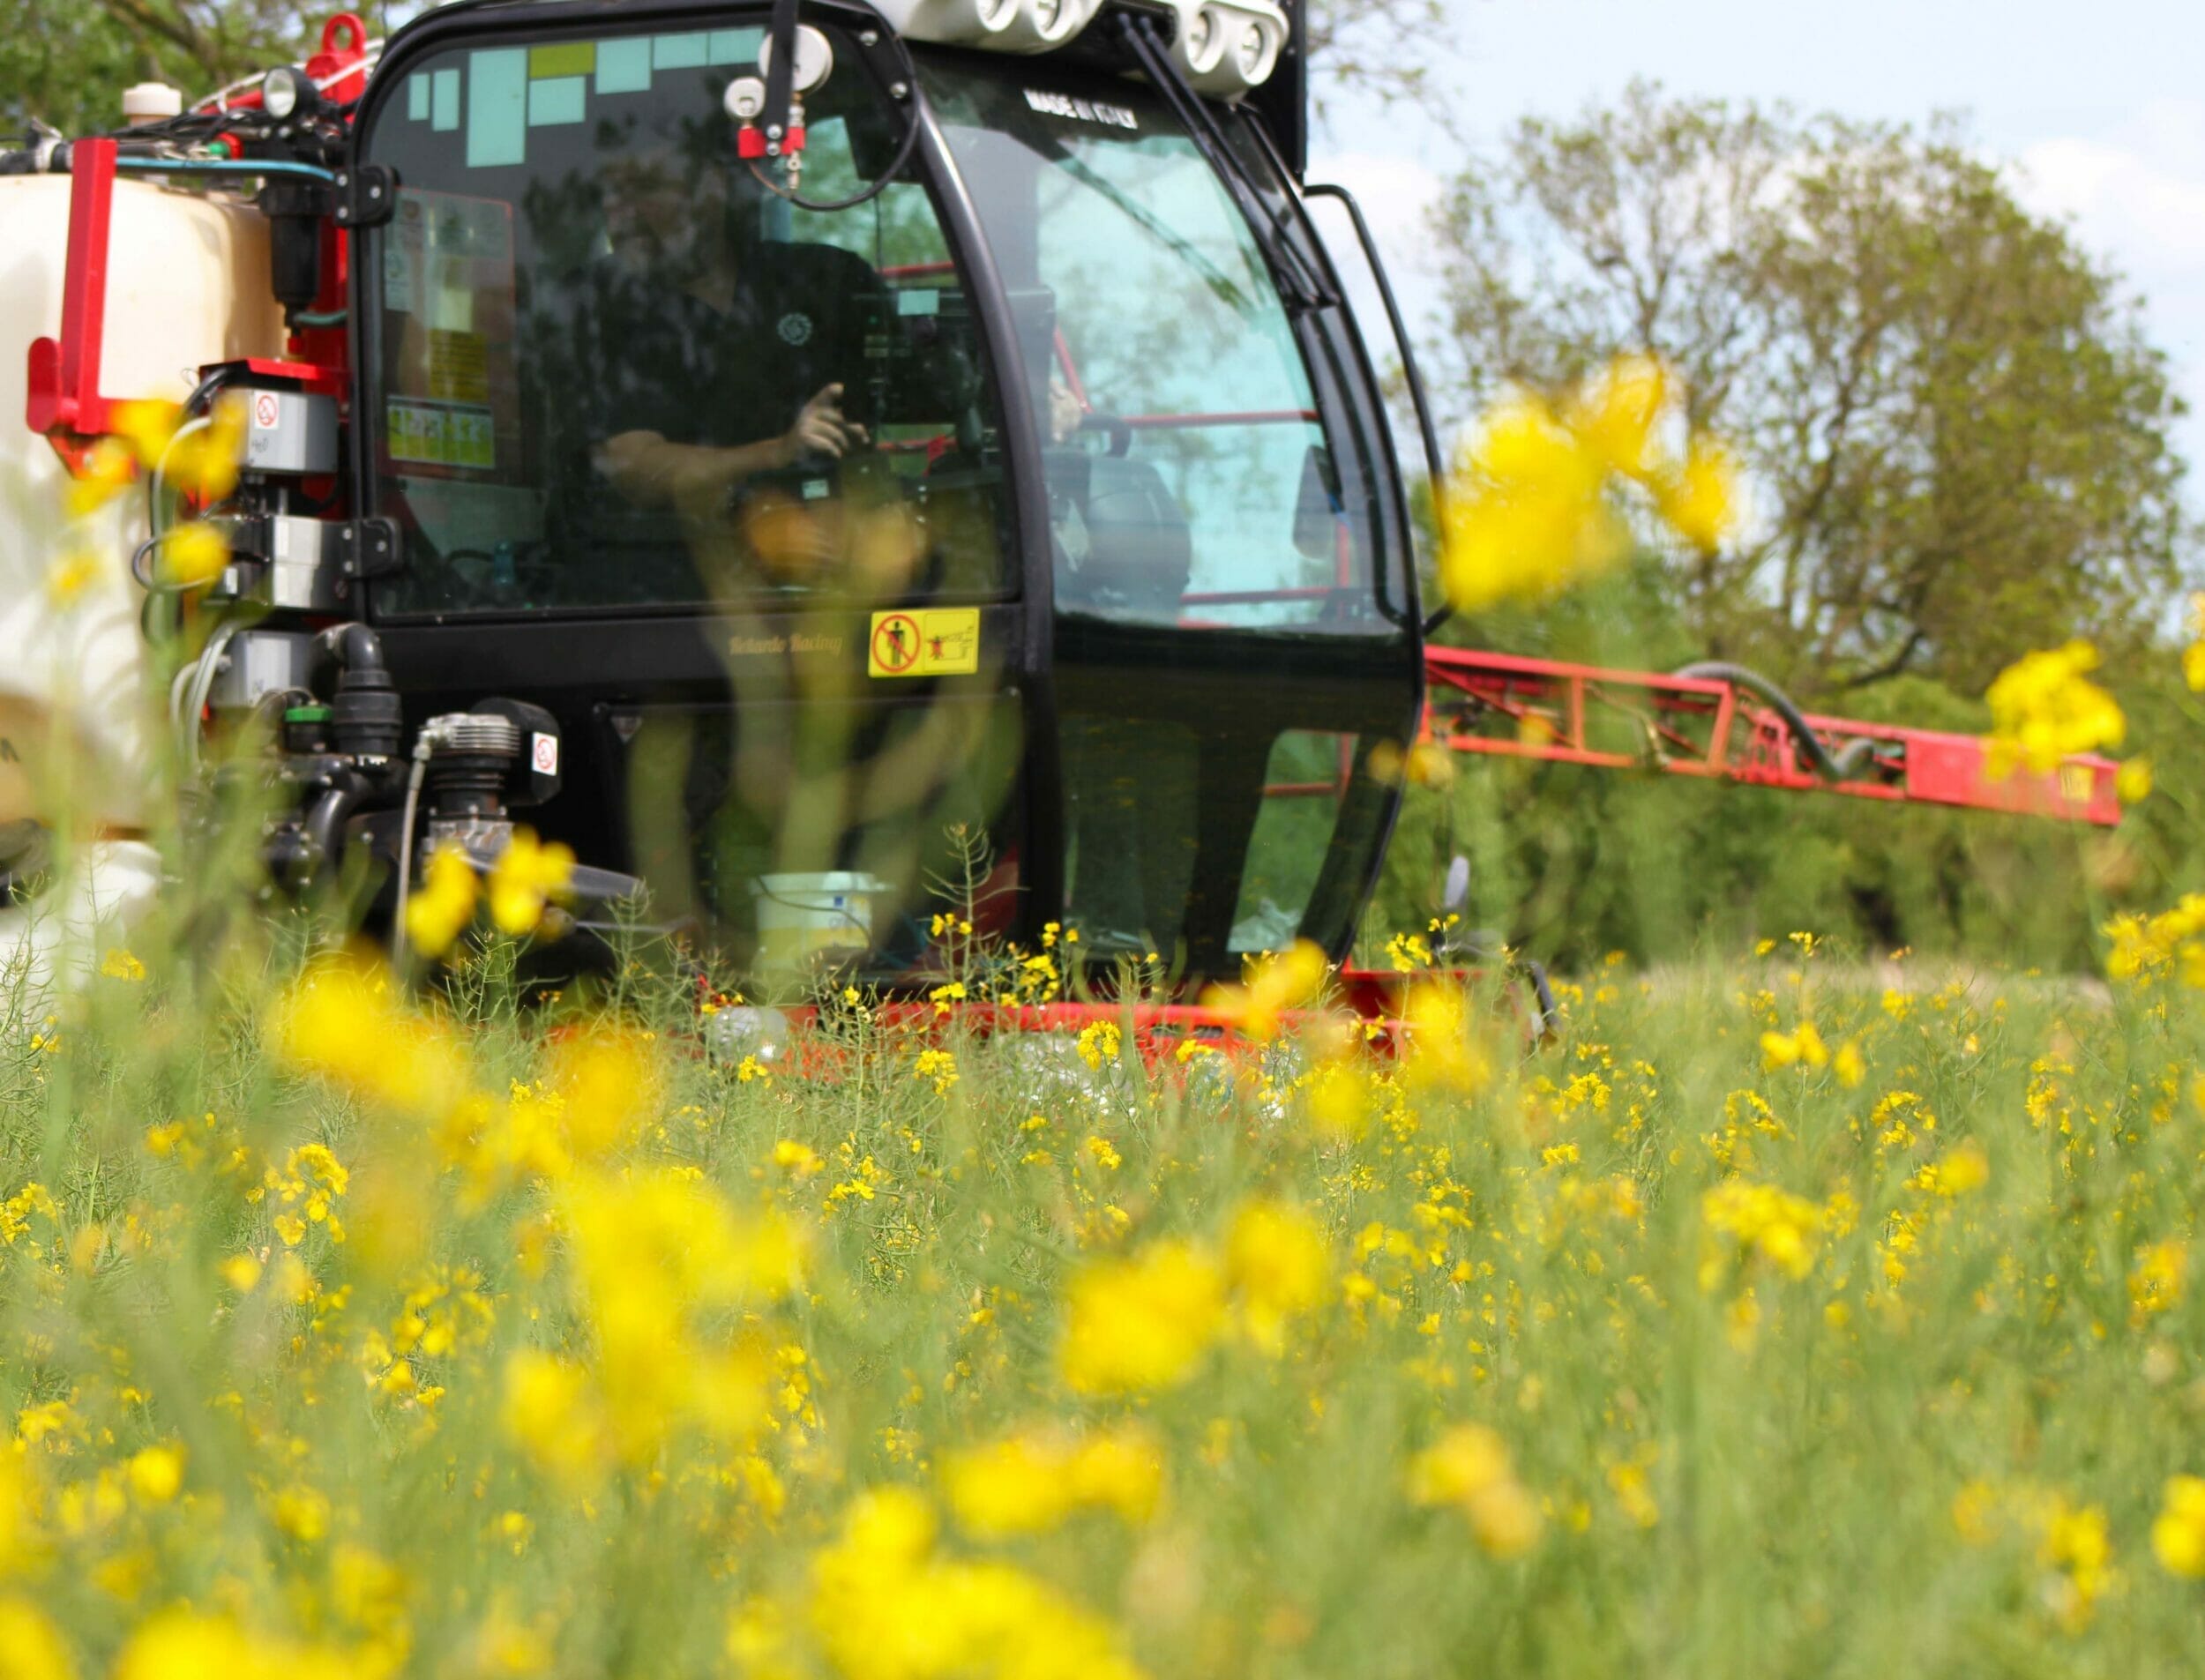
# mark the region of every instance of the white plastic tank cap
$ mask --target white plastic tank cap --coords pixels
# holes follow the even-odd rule
[[[144,82],[127,87],[123,95],[123,115],[127,124],[136,125],[181,116],[183,106],[182,91],[174,86],[158,82]]]

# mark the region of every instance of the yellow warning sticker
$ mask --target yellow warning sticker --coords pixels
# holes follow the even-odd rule
[[[482,406],[490,405],[487,340],[482,334],[431,328],[429,332],[428,397],[433,401]]]
[[[977,672],[981,616],[978,609],[883,611],[873,613],[868,650],[868,671],[871,677],[913,677]]]

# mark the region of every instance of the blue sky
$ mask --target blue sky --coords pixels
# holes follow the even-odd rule
[[[1470,136],[1489,145],[1522,115],[1567,116],[1616,96],[1634,74],[1656,79],[1672,93],[1775,101],[1861,118],[1918,121],[1940,109],[1965,113],[1981,152],[2011,164],[2022,199],[2042,213],[2071,219],[2081,238],[2147,296],[2147,331],[2174,360],[2179,386],[2194,410],[2205,410],[2205,0],[1850,0],[1838,6],[1777,6],[1762,0],[1444,0],[1456,29],[1452,56],[1433,72]],[[1438,294],[1423,258],[1422,213],[1460,159],[1460,151],[1413,114],[1349,100],[1313,144],[1311,178],[1340,180],[1356,190],[1374,221],[1413,317],[1428,317]],[[2199,470],[2191,499],[2205,503],[2205,413],[2183,422],[2178,442]]]

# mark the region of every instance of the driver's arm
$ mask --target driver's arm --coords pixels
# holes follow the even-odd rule
[[[672,443],[656,430],[628,430],[607,439],[595,453],[595,463],[624,497],[639,506],[671,506],[685,513],[706,517],[724,509],[730,491],[745,481],[762,473],[786,470],[808,455],[840,459],[848,450],[867,441],[865,429],[844,417],[841,406],[844,386],[839,383],[826,385],[807,401],[787,433],[750,444],[725,447]]]

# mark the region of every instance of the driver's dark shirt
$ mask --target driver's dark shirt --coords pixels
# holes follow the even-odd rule
[[[637,507],[618,496],[594,461],[605,441],[625,432],[651,430],[674,444],[723,448],[754,444],[787,433],[807,401],[830,383],[845,385],[844,411],[856,420],[864,410],[870,343],[887,303],[871,265],[834,247],[790,244],[761,247],[740,275],[730,310],[723,311],[683,287],[608,258],[576,278],[570,315],[542,317],[541,330],[564,340],[546,362],[573,367],[573,405],[557,443],[549,524],[560,547],[666,549],[668,558],[684,547],[679,517],[671,509]]]
[[[846,412],[862,407],[874,336],[886,301],[878,277],[865,261],[834,247],[791,243],[764,245],[750,257],[725,312],[683,287],[661,284],[607,262],[593,272],[582,329],[595,370],[597,438],[647,429],[676,442],[726,446],[756,442],[787,431],[805,403],[828,384],[842,384]]]

